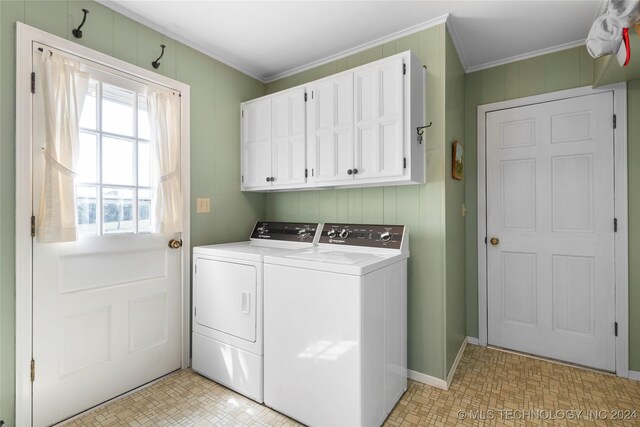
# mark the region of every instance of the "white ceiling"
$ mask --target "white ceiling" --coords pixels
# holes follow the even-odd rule
[[[396,37],[442,22],[448,13],[449,27],[465,70],[471,71],[521,58],[582,44],[600,8],[601,0],[538,0],[484,1],[479,0],[425,1],[286,1],[98,0],[103,4],[263,81],[268,82]]]

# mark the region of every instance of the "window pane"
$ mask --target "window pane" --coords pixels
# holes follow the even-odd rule
[[[138,138],[148,140],[150,139],[150,126],[148,110],[147,103],[147,99],[145,95],[139,95],[138,100]]]
[[[126,233],[133,233],[134,229],[133,224],[133,189],[107,188],[103,188],[103,230],[104,234]]]
[[[96,216],[97,212],[97,188],[94,186],[77,186],[77,205],[78,227],[78,231],[80,235],[98,235]]]
[[[84,103],[79,125],[79,127],[93,130],[97,130],[97,83],[95,80],[91,80],[89,84],[89,89],[86,97]]]
[[[134,101],[135,92],[130,91],[106,84],[103,84],[102,115],[102,127],[103,131],[120,135],[133,137]]]
[[[139,220],[138,225],[138,232],[141,233],[147,232],[151,232],[151,189],[138,189],[138,216]]]
[[[77,171],[78,173],[78,180],[82,182],[98,183],[97,162],[97,136],[94,134],[84,132],[80,132],[79,137],[79,155]]]
[[[144,187],[151,187],[150,147],[150,143],[146,141],[140,141],[138,145],[138,185]]]
[[[102,146],[102,172],[104,184],[127,185],[134,185],[134,151],[135,143],[129,140],[103,137]]]

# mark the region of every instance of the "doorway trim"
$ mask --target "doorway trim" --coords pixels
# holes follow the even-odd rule
[[[17,22],[16,63],[16,232],[16,308],[15,393],[16,425],[32,426],[32,385],[30,378],[32,351],[32,264],[33,260],[31,231],[32,199],[32,95],[30,90],[32,65],[32,42],[38,42],[116,70],[120,70],[149,82],[180,91],[182,96],[181,121],[181,180],[183,195],[183,251],[181,271],[181,368],[190,366],[189,350],[190,346],[190,229],[190,85],[177,81],[24,24]]]
[[[616,376],[629,378],[628,359],[628,217],[627,148],[627,95],[626,82],[594,88],[589,86],[481,105],[477,109],[477,217],[478,237],[477,241],[478,259],[478,323],[479,345],[487,347],[488,341],[487,259],[486,230],[487,219],[486,210],[486,115],[490,112],[600,93],[612,92],[614,97],[613,106],[617,121],[614,131],[614,185],[615,193],[614,214],[618,221],[618,229],[614,236],[615,290],[615,318],[618,325],[618,335],[615,339],[616,351]]]

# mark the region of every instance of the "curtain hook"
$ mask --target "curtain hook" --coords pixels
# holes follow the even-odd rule
[[[72,30],[72,34],[77,38],[82,38],[83,33],[82,33],[81,29],[85,23],[87,18],[87,15],[90,11],[84,8],[82,10],[84,14],[83,18],[81,23],[77,29]]]
[[[165,48],[166,46],[163,44],[159,45],[162,49],[160,56],[154,61],[152,63],[152,67],[153,65],[154,69],[158,69],[161,64],[160,64],[159,60],[163,57]]]

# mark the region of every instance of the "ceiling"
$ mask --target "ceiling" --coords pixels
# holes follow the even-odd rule
[[[200,51],[265,82],[280,78],[444,21],[448,18],[447,24],[464,68],[470,71],[582,44],[601,6],[601,0],[528,0],[494,1],[490,0],[412,1],[281,1],[143,0],[97,0],[105,5]]]

